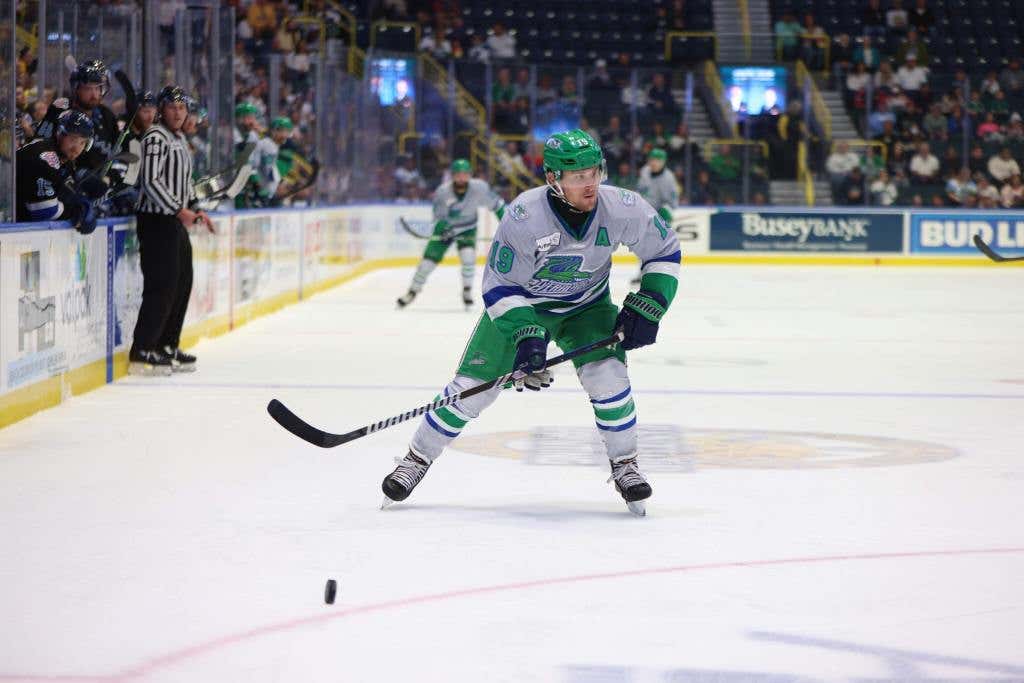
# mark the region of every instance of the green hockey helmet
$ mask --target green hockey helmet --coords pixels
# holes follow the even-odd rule
[[[292,131],[294,126],[292,121],[289,117],[281,116],[273,119],[270,125],[271,130],[279,129],[283,130]]]
[[[604,165],[604,158],[600,147],[593,137],[581,129],[576,129],[569,131],[557,133],[550,136],[545,143],[543,158],[543,164],[545,172],[552,172],[558,181],[561,177],[562,172],[570,170],[579,170]]]
[[[598,169],[598,182],[603,182],[607,177],[606,163],[600,146],[592,136],[580,129],[552,134],[545,142],[543,157],[544,174],[551,173],[554,180],[548,177],[548,183],[557,197],[567,202],[562,186],[563,174],[567,171],[584,170],[594,168]]]
[[[450,169],[452,174],[463,172],[472,173],[472,167],[468,159],[462,158],[456,158],[452,163]]]
[[[650,150],[648,155],[648,159],[655,159],[665,161],[667,160],[667,154],[665,150],[660,148],[654,148]]]
[[[259,110],[255,105],[249,102],[241,102],[235,106],[235,117],[240,118],[249,115],[259,115]]]

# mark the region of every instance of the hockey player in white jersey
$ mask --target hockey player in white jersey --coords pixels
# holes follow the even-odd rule
[[[484,271],[483,296],[486,308],[467,345],[453,380],[443,390],[443,396],[457,393],[515,369],[525,372],[515,388],[539,390],[550,385],[553,375],[545,368],[548,343],[553,340],[564,352],[595,342],[621,329],[625,337],[618,347],[600,349],[574,358],[577,376],[588,396],[611,466],[611,481],[635,514],[644,514],[644,501],[653,491],[639,467],[637,448],[637,417],[625,360],[627,351],[655,343],[660,321],[675,296],[681,255],[677,237],[653,207],[632,191],[604,184],[605,160],[598,144],[585,131],[575,130],[550,136],[545,145],[544,166],[547,185],[524,192],[511,203],[500,224]],[[397,468],[382,481],[385,505],[407,498],[445,447],[502,392],[501,386],[425,414]],[[608,283],[613,253],[624,244],[644,262],[640,290],[627,295],[621,310],[610,300]]]
[[[637,186],[637,191],[650,205],[656,209],[666,224],[672,226],[672,212],[677,206],[679,202],[679,188],[673,173],[666,168],[667,160],[667,154],[663,149],[655,148],[648,153],[648,161],[640,170]],[[640,283],[642,273],[636,275],[632,281],[634,285]]]
[[[503,200],[494,193],[487,182],[471,177],[472,169],[470,162],[465,159],[455,159],[451,166],[452,180],[437,187],[433,200],[433,216],[435,223],[433,232],[407,292],[397,300],[398,307],[403,308],[413,301],[452,243],[456,242],[461,266],[463,303],[467,309],[473,305],[472,286],[475,275],[477,222],[478,208],[491,209],[501,220],[505,206]]]
[[[679,188],[673,173],[666,168],[667,156],[665,150],[658,148],[653,148],[648,155],[648,161],[640,170],[637,188],[638,193],[657,210],[665,222],[671,225],[672,219],[672,210],[676,208],[679,202]]]

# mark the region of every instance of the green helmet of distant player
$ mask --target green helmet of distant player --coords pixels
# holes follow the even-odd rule
[[[543,165],[548,184],[559,198],[565,201],[565,195],[561,185],[563,174],[568,171],[583,170],[596,167],[600,168],[600,181],[603,182],[607,177],[606,164],[601,148],[593,137],[581,129],[575,129],[571,131],[556,133],[550,136],[545,143],[543,157]]]
[[[249,102],[240,102],[235,108],[235,115],[236,119],[251,115],[259,115],[259,110],[255,105]]]
[[[273,119],[270,125],[270,130],[279,130],[292,131],[294,126],[292,120],[288,117],[284,116],[280,116]]]
[[[649,167],[653,173],[658,174],[664,169],[667,162],[667,154],[665,150],[660,148],[652,148],[648,154]]]
[[[450,169],[452,174],[464,172],[472,174],[472,167],[468,159],[462,158],[456,158],[452,163]]]

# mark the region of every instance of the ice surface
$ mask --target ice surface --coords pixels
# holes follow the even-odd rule
[[[329,451],[309,446],[277,427],[264,411],[273,396],[318,426],[342,432],[425,403],[449,379],[477,315],[462,312],[457,268],[441,268],[409,310],[393,310],[411,271],[380,271],[196,347],[201,370],[187,378],[127,378],[0,431],[0,682],[25,681],[602,681],[812,681],[1024,680],[1024,456],[1023,271],[994,268],[941,269],[690,266],[656,346],[631,354],[631,375],[642,427],[641,455],[655,491],[643,519],[632,516],[606,479],[587,401],[570,372],[560,371],[553,391],[505,395],[437,462],[410,500],[381,512],[379,484],[415,427],[411,422]],[[625,265],[612,285],[618,301],[633,268]],[[339,582],[335,605],[322,603],[327,578]]]

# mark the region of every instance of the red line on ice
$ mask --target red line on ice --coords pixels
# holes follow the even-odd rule
[[[762,568],[785,565],[816,564],[820,563],[977,555],[1016,554],[1024,553],[1024,547],[881,553],[724,562],[621,571],[542,579],[485,586],[403,598],[347,608],[262,626],[203,642],[156,657],[114,674],[103,676],[91,675],[32,675],[0,674],[0,683],[125,683],[199,655],[258,637],[287,631],[309,625],[333,621],[363,614],[478,595],[604,580],[629,578],[665,574],[737,568]]]

